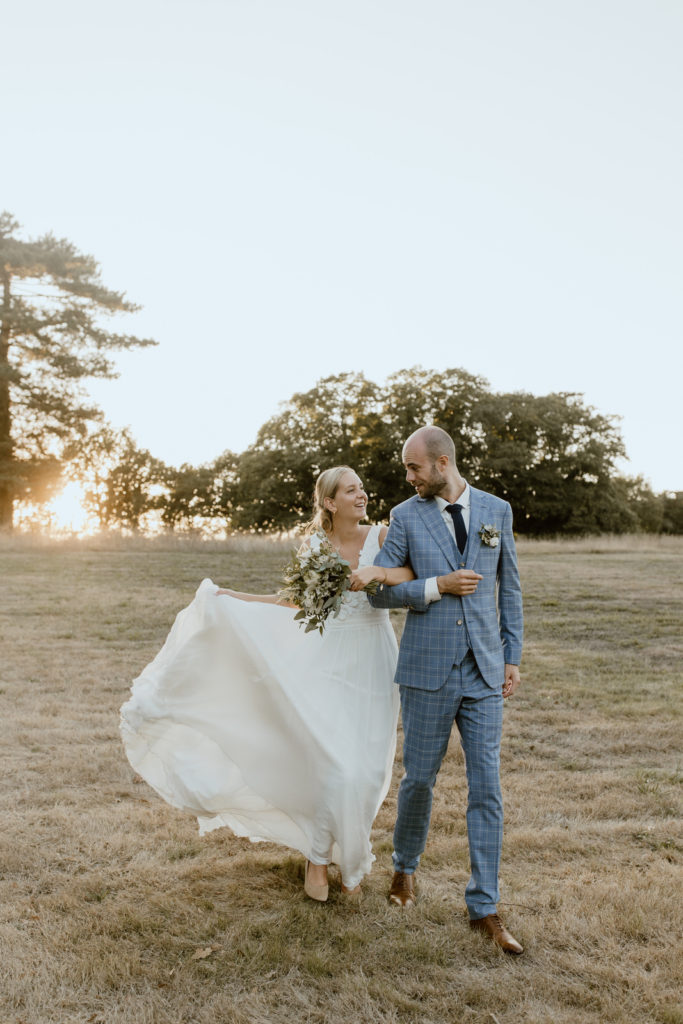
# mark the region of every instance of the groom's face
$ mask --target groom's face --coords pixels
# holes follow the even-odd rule
[[[413,487],[421,498],[428,498],[439,494],[447,488],[448,481],[438,461],[434,462],[430,459],[423,444],[411,443],[405,446],[403,453],[403,460],[406,470],[406,479],[409,485]]]

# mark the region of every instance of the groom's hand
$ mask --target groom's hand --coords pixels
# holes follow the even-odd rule
[[[465,569],[452,572],[444,576],[437,577],[437,583],[440,594],[451,594],[459,596],[464,596],[473,594],[476,590],[479,582],[483,577],[474,571]]]
[[[520,683],[520,674],[518,666],[510,664],[505,664],[505,675],[502,693],[504,698],[512,696]]]

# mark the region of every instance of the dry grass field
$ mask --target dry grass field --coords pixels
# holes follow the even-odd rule
[[[675,539],[606,540],[519,545],[528,625],[522,689],[507,706],[502,756],[506,815],[501,912],[527,951],[520,959],[506,957],[469,931],[461,893],[468,874],[462,757],[455,738],[438,782],[431,835],[419,875],[421,903],[405,914],[387,904],[392,829],[399,768],[373,834],[377,861],[360,906],[347,906],[334,886],[327,906],[303,899],[301,857],[286,849],[236,839],[224,830],[200,840],[193,820],[162,803],[128,768],[118,736],[118,710],[133,678],[158,649],[178,609],[188,602],[203,576],[243,589],[273,589],[286,550],[279,544],[82,543],[42,545],[7,540],[0,545],[0,693],[2,772],[0,807],[0,1024],[348,1024],[513,1024],[681,1023],[681,728],[683,541]]]

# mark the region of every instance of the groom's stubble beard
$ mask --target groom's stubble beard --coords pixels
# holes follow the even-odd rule
[[[443,496],[442,492],[448,490],[449,486],[449,482],[446,476],[440,473],[435,464],[432,464],[429,477],[423,486],[422,497],[427,498],[438,496]]]

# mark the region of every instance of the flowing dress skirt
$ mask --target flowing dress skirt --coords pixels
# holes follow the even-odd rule
[[[398,651],[387,613],[371,609],[364,595],[350,594],[339,618],[328,621],[323,636],[300,629],[291,608],[215,595],[217,587],[207,578],[201,584],[192,603],[178,615],[163,648],[133,684],[131,699],[121,708],[121,733],[130,764],[168,803],[197,815],[201,834],[223,826],[254,841],[272,841],[295,849],[315,863],[338,862],[345,886],[354,887],[371,868],[370,827],[389,787],[395,748],[399,696],[393,678]]]

